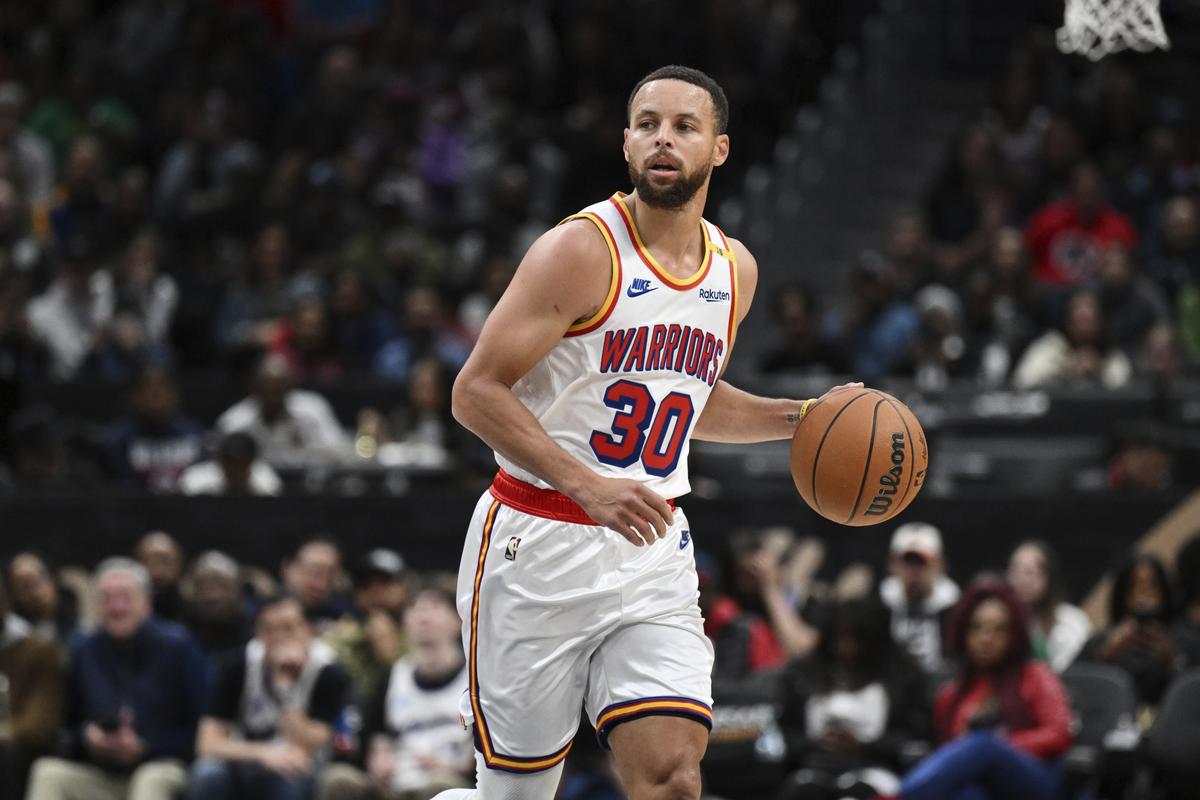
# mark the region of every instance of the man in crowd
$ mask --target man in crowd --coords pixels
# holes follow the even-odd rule
[[[331,769],[323,781],[318,800],[426,800],[444,789],[470,785],[474,762],[471,735],[462,727],[458,714],[458,700],[469,686],[460,637],[460,623],[451,591],[430,585],[417,593],[404,615],[404,632],[411,651],[394,664],[386,681],[381,683],[366,710],[364,732],[368,739],[367,774],[340,765]]]
[[[26,800],[159,800],[177,795],[187,781],[184,763],[190,755],[206,688],[204,660],[183,627],[153,618],[151,611],[151,581],[144,567],[131,559],[119,557],[102,561],[95,574],[100,622],[99,630],[77,638],[70,650],[66,718],[70,757],[42,757],[34,765]]]
[[[960,593],[958,587],[945,573],[941,536],[937,528],[926,523],[914,522],[900,526],[895,532],[890,544],[889,575],[880,585],[880,596],[891,613],[891,629],[894,640],[910,654],[927,673],[939,672],[944,666],[944,648],[942,638],[944,618],[957,601]]]
[[[339,547],[329,539],[317,537],[302,543],[293,556],[284,563],[282,569],[283,586],[301,603],[306,618],[317,628],[318,633],[323,633],[337,620],[350,611],[349,600],[336,588],[342,569],[342,559]]]
[[[0,719],[0,798],[22,798],[28,771],[34,759],[49,752],[61,721],[63,700],[62,683],[65,676],[65,654],[58,643],[33,635],[30,625],[9,610],[7,594],[0,582],[0,696],[5,704]]]
[[[378,548],[367,553],[354,571],[354,614],[341,619],[327,636],[326,641],[337,653],[352,679],[357,701],[365,700],[376,688],[402,653],[404,646],[401,617],[408,594],[408,579],[403,558],[393,550]]]
[[[259,610],[256,638],[224,660],[218,670],[212,701],[201,722],[196,745],[198,759],[193,766],[188,794],[189,800],[303,800],[309,796],[316,771],[326,757],[336,721],[345,703],[348,681],[331,650],[313,637],[312,629],[297,598],[281,595],[266,600]]]
[[[162,619],[177,620],[181,617],[183,604],[179,585],[184,563],[184,556],[181,546],[170,534],[163,531],[152,531],[141,538],[135,550],[135,557],[143,566],[149,575],[153,589],[153,612]]]

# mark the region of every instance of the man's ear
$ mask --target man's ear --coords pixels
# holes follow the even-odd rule
[[[630,159],[628,144],[630,132],[630,129],[627,127],[623,129],[623,154],[626,162],[628,163]]]
[[[721,166],[728,158],[730,150],[730,140],[728,134],[718,134],[713,153],[713,162],[714,166]]]

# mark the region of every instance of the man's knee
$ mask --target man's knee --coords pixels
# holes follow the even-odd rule
[[[644,773],[645,788],[650,791],[645,795],[648,800],[699,800],[701,793],[701,779],[699,765],[687,758],[678,758],[677,760],[653,763]]]
[[[128,800],[170,800],[181,796],[187,782],[187,774],[181,762],[170,760],[160,760],[144,763],[132,772],[128,793]]]
[[[26,796],[30,800],[61,800],[82,794],[86,796],[100,798],[106,795],[106,788],[104,778],[96,768],[70,760],[53,757],[43,757],[34,762],[29,779]]]
[[[197,798],[221,798],[229,794],[232,782],[232,773],[230,764],[226,761],[220,759],[206,758],[199,758],[192,764],[188,783],[190,797]]]
[[[368,797],[372,784],[366,773],[350,765],[335,762],[326,767],[320,775],[315,796],[316,800],[363,800]]]

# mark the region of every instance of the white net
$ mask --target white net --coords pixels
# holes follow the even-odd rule
[[[1096,61],[1106,55],[1127,48],[1143,52],[1158,48],[1169,49],[1169,42],[1159,12],[1159,0],[1066,0],[1064,24],[1057,32],[1057,43],[1062,52],[1083,54]]]

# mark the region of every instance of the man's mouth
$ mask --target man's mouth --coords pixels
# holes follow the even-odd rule
[[[679,168],[672,159],[664,157],[656,157],[649,162],[649,170],[654,173],[666,175],[674,174],[679,172]]]

